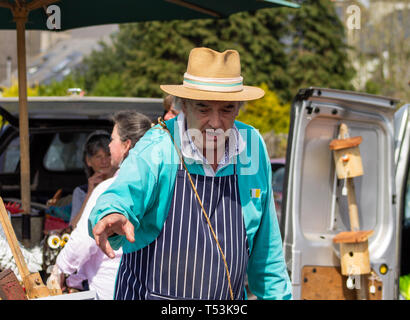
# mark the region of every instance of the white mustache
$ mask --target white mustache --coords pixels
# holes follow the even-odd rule
[[[207,135],[212,136],[217,136],[215,137],[224,136],[228,136],[230,130],[225,131],[221,129],[207,129],[205,130]]]

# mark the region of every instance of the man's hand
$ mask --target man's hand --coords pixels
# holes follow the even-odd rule
[[[123,215],[118,213],[114,213],[106,216],[97,223],[93,229],[93,233],[96,243],[107,256],[112,259],[115,257],[115,253],[109,243],[108,237],[114,234],[125,235],[126,239],[130,242],[134,242],[134,227],[130,221]]]

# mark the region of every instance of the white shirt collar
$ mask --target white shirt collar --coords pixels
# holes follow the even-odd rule
[[[192,141],[191,137],[186,129],[185,122],[185,116],[183,112],[180,112],[177,118],[179,133],[181,144],[181,151],[183,156],[198,162],[202,163],[206,172],[207,172],[210,166],[207,159],[203,155]],[[246,144],[239,132],[235,123],[229,133],[228,143],[226,144],[225,153],[221,159],[218,164],[217,171],[231,162],[232,158],[236,156],[242,152],[245,148]]]

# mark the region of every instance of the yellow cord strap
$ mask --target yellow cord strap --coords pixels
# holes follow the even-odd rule
[[[198,194],[189,172],[186,166],[181,153],[164,121],[161,117],[158,117],[158,122],[164,130],[168,132],[175,147],[182,163],[187,174],[192,187],[195,193],[197,199],[201,207],[203,213],[214,238],[221,254],[225,267],[227,277],[228,281],[231,300],[234,300],[233,292],[232,288],[230,275],[229,270],[225,256],[217,238],[217,237],[213,229],[209,218],[204,208],[201,200]]]

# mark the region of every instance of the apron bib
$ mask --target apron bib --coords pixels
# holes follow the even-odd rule
[[[223,260],[188,178],[187,174],[181,164],[176,177],[173,197],[168,216],[158,237],[149,245],[135,252],[123,254],[117,277],[114,299],[119,300],[172,299],[192,299],[225,300],[230,299],[228,280]],[[210,177],[191,174],[192,179],[210,220],[228,264],[233,292],[235,299],[244,299],[244,284],[249,255],[249,251],[239,195],[238,182],[235,165],[235,174],[222,177]]]

